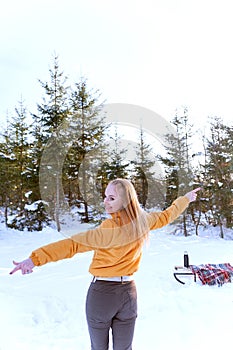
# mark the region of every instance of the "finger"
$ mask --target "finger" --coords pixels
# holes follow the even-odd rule
[[[13,260],[13,264],[17,266],[9,273],[12,274],[16,272],[21,269],[21,263],[17,262]]]
[[[195,191],[195,193],[201,190],[203,188],[199,187],[193,190],[194,193]]]
[[[18,265],[17,267],[13,269],[10,273],[11,274],[13,274],[19,270],[20,268]]]

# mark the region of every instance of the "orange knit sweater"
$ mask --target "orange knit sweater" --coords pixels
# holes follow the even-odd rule
[[[49,262],[54,262],[59,260],[73,257],[75,254],[88,251],[94,251],[93,258],[89,270],[92,275],[100,277],[107,277],[131,275],[138,270],[142,254],[142,247],[147,233],[142,237],[135,240],[129,241],[124,240],[125,234],[123,227],[117,225],[113,217],[103,221],[101,225],[94,229],[88,230],[79,234],[75,235],[70,238],[55,242],[42,247],[33,251],[30,257],[36,266],[44,265]],[[150,230],[160,228],[172,222],[187,208],[189,201],[187,197],[183,196],[175,200],[170,207],[163,211],[157,212],[147,213],[148,226]]]

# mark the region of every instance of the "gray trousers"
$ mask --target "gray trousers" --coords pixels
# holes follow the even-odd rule
[[[121,283],[121,282],[97,281],[91,283],[87,294],[86,305],[86,314],[91,343],[91,350],[109,350],[109,331],[112,330],[112,341],[114,350],[132,350],[132,345],[135,323],[137,315],[137,295],[135,283],[134,281]]]

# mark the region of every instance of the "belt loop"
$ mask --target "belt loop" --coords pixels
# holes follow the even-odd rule
[[[121,276],[121,283],[123,283],[123,276]]]
[[[96,277],[94,276],[93,275],[92,283],[95,283],[96,281]]]

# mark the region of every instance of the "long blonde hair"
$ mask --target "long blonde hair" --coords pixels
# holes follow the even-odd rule
[[[127,230],[129,234],[130,241],[148,237],[149,230],[149,226],[146,217],[146,212],[141,208],[136,191],[133,185],[129,180],[122,178],[117,178],[108,183],[115,186],[116,190],[121,196],[123,200],[123,208],[117,215],[118,219],[120,220],[119,224],[124,226]]]

